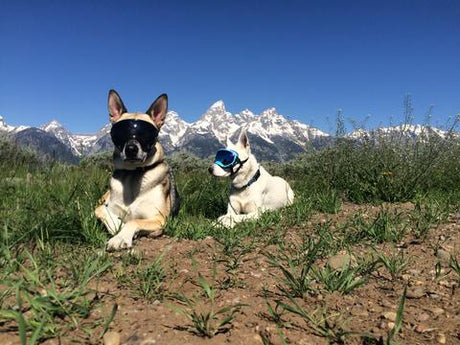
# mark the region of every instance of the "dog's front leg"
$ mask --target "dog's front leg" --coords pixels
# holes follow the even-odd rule
[[[107,244],[107,250],[111,251],[120,249],[131,248],[133,239],[139,231],[144,231],[148,233],[149,236],[155,237],[160,236],[163,232],[163,227],[166,220],[164,216],[159,215],[154,218],[150,219],[137,219],[131,220],[124,224],[120,232],[115,236],[110,239]]]
[[[221,225],[228,228],[232,228],[235,226],[237,213],[240,210],[235,210],[231,203],[229,203],[227,209],[227,213],[221,216],[217,219],[217,222]]]
[[[106,204],[105,204],[98,206],[95,211],[95,214],[97,218],[101,220],[111,235],[115,235],[120,229],[122,224],[122,220],[114,213],[112,212]]]
[[[261,213],[262,213],[260,209],[257,209],[256,211],[245,214],[239,214],[234,216],[234,222],[236,223],[249,220],[255,220],[259,218],[260,218]]]

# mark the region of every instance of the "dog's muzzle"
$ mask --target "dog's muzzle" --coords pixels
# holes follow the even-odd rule
[[[138,159],[139,148],[137,142],[133,140],[130,140],[125,146],[124,151],[125,155],[128,160],[134,160]]]

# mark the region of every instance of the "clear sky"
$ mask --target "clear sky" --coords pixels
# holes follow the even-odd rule
[[[144,111],[159,94],[165,92],[169,94],[169,109],[177,111],[186,121],[195,121],[215,101],[222,99],[233,114],[247,108],[256,113],[270,107],[276,107],[279,113],[328,131],[332,129],[337,108],[343,108],[344,116],[360,122],[370,115],[367,128],[402,119],[404,94],[411,93],[417,122],[421,122],[430,104],[434,104],[433,124],[445,124],[448,118],[460,112],[460,0],[368,1],[247,1],[232,0],[134,1],[0,0],[0,112],[9,124],[40,125],[54,118],[75,133],[93,133],[107,122],[107,93],[110,88],[116,88],[130,111]]]

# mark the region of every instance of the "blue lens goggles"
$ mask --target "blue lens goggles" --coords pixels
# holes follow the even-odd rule
[[[231,168],[235,166],[237,164],[241,164],[241,162],[239,158],[238,153],[232,150],[228,149],[219,149],[216,154],[215,158],[214,163],[223,168]]]

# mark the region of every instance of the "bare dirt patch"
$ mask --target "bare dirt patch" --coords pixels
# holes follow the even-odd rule
[[[124,253],[109,254],[117,259],[114,268],[97,283],[97,297],[102,303],[82,325],[81,329],[60,338],[46,340],[44,344],[100,344],[104,342],[100,337],[103,325],[95,322],[102,315],[108,315],[115,304],[119,307],[108,331],[116,340],[106,340],[107,344],[116,345],[118,335],[121,344],[283,344],[325,344],[332,339],[347,344],[377,344],[380,337],[385,338],[395,322],[396,314],[405,286],[407,290],[402,330],[395,339],[404,344],[460,344],[460,313],[459,276],[448,266],[451,254],[460,261],[460,214],[450,216],[449,221],[429,231],[427,237],[421,240],[408,235],[398,244],[356,245],[333,256],[338,260],[359,258],[376,252],[390,255],[401,252],[408,261],[407,266],[394,278],[383,265],[372,272],[365,283],[344,296],[338,292],[311,293],[295,301],[318,320],[325,317],[332,333],[345,335],[338,338],[328,338],[308,325],[300,316],[278,309],[279,319],[274,319],[267,304],[276,309],[276,301],[291,303],[280,291],[279,269],[269,264],[266,254],[284,250],[280,246],[245,242],[250,249],[241,253],[232,267],[231,257],[225,255],[221,244],[210,238],[199,241],[179,240],[165,237],[157,239],[142,238],[136,241],[134,256],[142,258],[141,263],[123,264]],[[240,305],[232,320],[211,338],[197,335],[190,321],[170,306],[181,306],[186,309],[178,294],[197,299],[195,310],[202,313],[212,308],[199,285],[200,276],[215,287],[215,310],[230,306]],[[138,266],[154,261],[161,253],[165,253],[162,263],[166,274],[160,300],[142,297],[137,291],[138,280],[126,281],[119,277],[130,277]],[[367,207],[345,204],[338,215],[315,215],[306,226],[291,229],[284,234],[285,243],[294,242],[312,231],[313,227],[329,218],[332,223],[344,221],[354,213],[364,210],[370,214],[377,211],[377,207]],[[17,334],[3,331],[0,335],[0,344],[20,344]],[[86,333],[81,330],[89,328],[95,332]],[[331,257],[321,259],[325,264]]]

